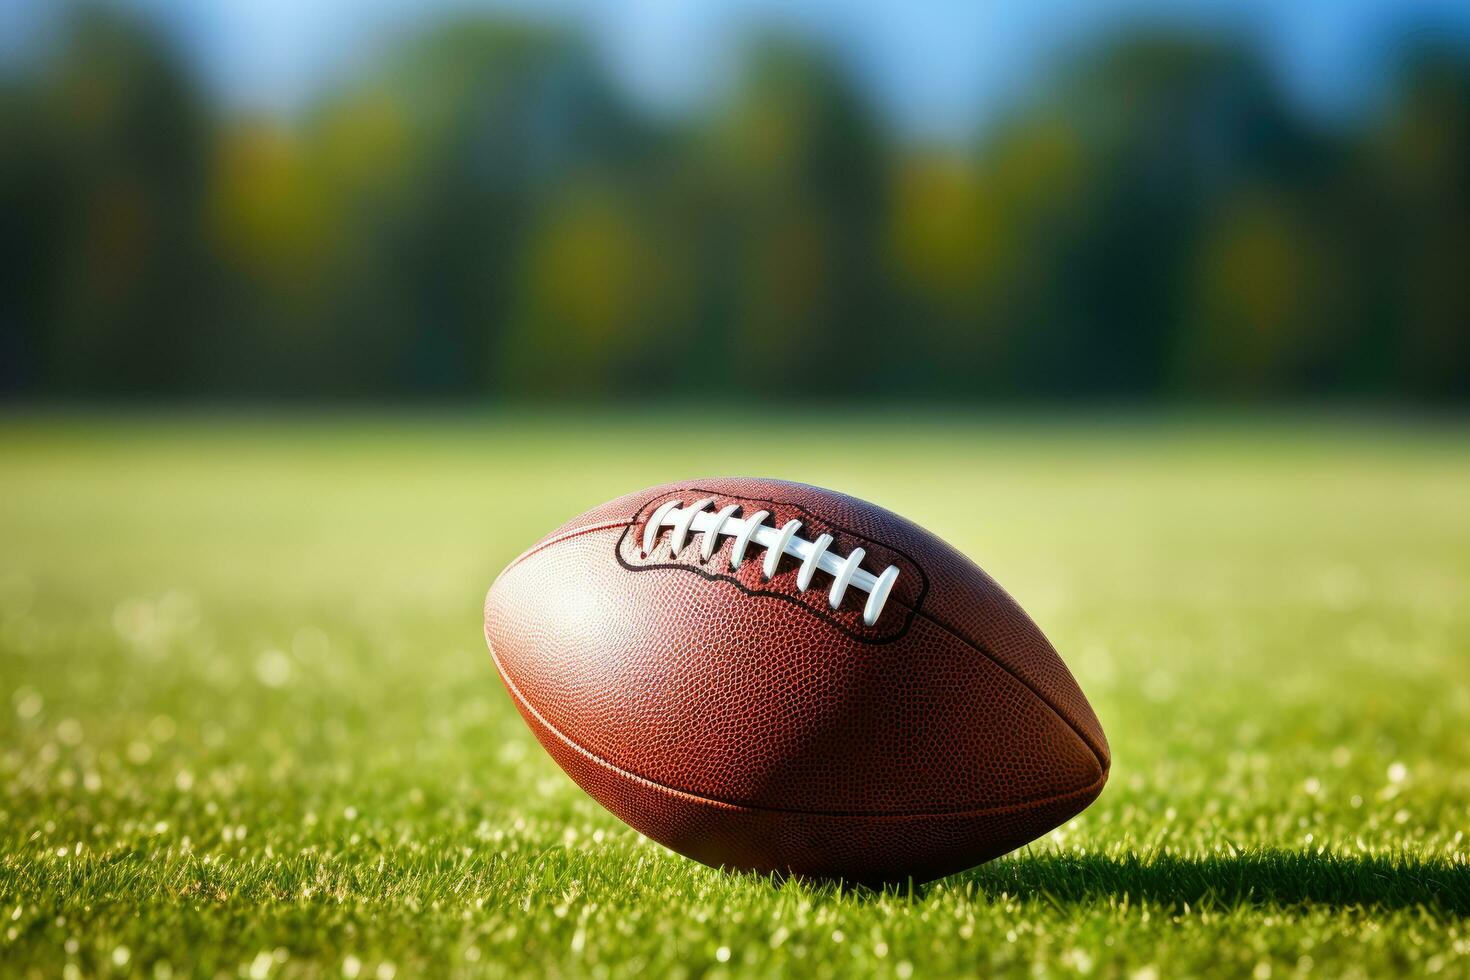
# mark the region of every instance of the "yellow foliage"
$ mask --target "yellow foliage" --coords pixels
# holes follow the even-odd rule
[[[587,188],[571,194],[556,207],[530,246],[526,281],[528,326],[539,334],[532,346],[574,362],[594,364],[638,331],[646,320],[655,260],[626,201],[602,189]]]
[[[983,186],[976,170],[961,158],[933,155],[915,159],[897,174],[890,234],[890,252],[900,278],[921,293],[946,304],[970,294],[989,278],[989,273],[999,264],[1005,244],[1001,222],[994,200]]]
[[[321,186],[310,178],[307,155],[291,133],[280,126],[256,123],[235,128],[222,139],[211,191],[210,219],[214,239],[230,261],[252,277],[279,290],[297,285],[324,259],[331,236],[330,206]]]
[[[1226,381],[1229,385],[1256,388],[1275,380],[1275,375],[1292,362],[1294,354],[1312,337],[1314,315],[1320,308],[1317,285],[1323,278],[1306,230],[1290,211],[1267,197],[1248,195],[1228,205],[1205,241],[1198,265],[1196,307],[1202,319],[1199,346],[1193,351],[1195,372]]]
[[[320,166],[338,196],[391,194],[403,184],[414,146],[404,107],[387,93],[369,91],[356,98],[339,105],[323,120],[314,139],[314,149],[320,160]]]

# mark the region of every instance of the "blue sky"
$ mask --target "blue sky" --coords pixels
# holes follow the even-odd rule
[[[225,102],[243,110],[291,111],[397,34],[460,10],[506,11],[585,28],[619,81],[649,105],[675,110],[719,91],[741,37],[757,26],[777,26],[810,38],[853,65],[874,97],[901,129],[918,138],[962,136],[1023,96],[1060,56],[1102,34],[1138,24],[1168,24],[1256,38],[1297,99],[1323,114],[1343,113],[1370,100],[1388,57],[1401,43],[1426,34],[1470,42],[1470,3],[1441,0],[1205,0],[1199,2],[1036,0],[1019,3],[880,0],[653,0],[215,0],[114,0],[149,12],[179,37]],[[5,0],[0,6],[0,50],[22,50],[56,0]]]

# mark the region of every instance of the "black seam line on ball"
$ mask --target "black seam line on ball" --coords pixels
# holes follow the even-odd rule
[[[648,507],[677,493],[712,493],[706,489],[692,487],[672,490],[653,498],[640,507],[632,518],[614,519],[573,530],[533,547],[513,561],[501,574],[508,572],[526,559],[558,543],[597,531],[623,529],[614,546],[615,559],[622,568],[634,572],[665,570],[691,571],[708,580],[728,582],[747,595],[775,598],[807,611],[851,638],[868,644],[881,645],[897,641],[908,633],[915,618],[921,617],[972,648],[1014,679],[1057,716],[1083,742],[1105,773],[1110,766],[1101,749],[1049,698],[1030,682],[1003,662],[983,644],[969,639],[953,626],[918,608],[928,588],[927,576],[920,565],[903,551],[877,541],[873,542],[903,557],[917,570],[921,580],[920,602],[911,607],[901,596],[890,594],[889,601],[903,607],[908,614],[902,627],[891,636],[881,637],[864,636],[794,597],[779,592],[751,590],[731,576],[711,574],[695,566],[679,563],[633,566],[624,561],[620,553],[622,543]],[[792,507],[810,515],[806,508],[758,497],[737,497],[731,494],[717,495]],[[830,522],[817,521],[865,540],[874,540]]]
[[[918,610],[929,590],[929,579],[920,562],[903,550],[878,539],[827,519],[798,504],[787,501],[750,495],[734,494],[700,486],[689,486],[671,490],[652,499],[640,507],[630,523],[630,527],[644,518],[645,510],[651,515],[657,504],[677,494],[692,493],[769,504],[774,507],[784,507],[799,511],[810,519],[807,524],[839,531],[848,536],[889,551],[901,557],[910,564],[919,577],[920,585],[913,608]],[[903,519],[893,515],[898,521]]]
[[[925,612],[920,612],[919,616],[978,652],[1027,690],[1062,722],[1094,757],[1099,766],[1105,774],[1110,767],[1110,759],[1105,759],[1102,752],[1082,730],[1068,718],[1066,714],[1033,684],[1000,660],[982,644],[967,638],[956,629]]]
[[[691,565],[674,562],[637,566],[626,563],[620,553],[623,542],[637,523],[636,517],[631,519],[616,519],[570,530],[563,534],[539,543],[517,557],[498,574],[495,582],[528,559],[562,542],[596,532],[621,529],[622,533],[614,543],[614,558],[622,568],[631,572],[643,572],[663,570],[679,570],[693,572],[708,580],[728,582],[747,595],[772,598],[786,602],[815,616],[854,640],[874,645],[889,644],[907,635],[918,610],[904,602],[901,597],[890,594],[890,602],[906,610],[908,614],[900,629],[889,635],[869,636],[855,630],[835,618],[825,614],[798,598],[772,590],[752,590],[732,576],[712,573]],[[903,551],[874,542],[895,553],[911,564],[918,574],[921,582],[921,599],[927,587],[927,578],[918,564]],[[851,534],[839,525],[828,525]],[[870,540],[861,535],[852,536]]]
[[[855,630],[830,615],[824,614],[796,596],[773,590],[751,589],[733,576],[709,572],[696,566],[674,562],[634,566],[625,561],[621,554],[622,544],[634,526],[629,525],[615,544],[615,559],[622,568],[630,572],[639,573],[662,571],[691,572],[706,580],[727,583],[748,596],[775,599],[807,612],[852,639],[871,645],[887,645],[902,639],[908,633],[917,614],[915,610],[900,601],[889,599],[908,613],[901,626],[892,634],[869,636]]]
[[[708,580],[728,582],[747,595],[775,598],[802,609],[854,640],[875,645],[893,643],[908,633],[929,589],[929,580],[921,564],[906,552],[873,537],[824,518],[797,504],[750,495],[733,494],[695,485],[671,489],[646,501],[627,524],[614,549],[615,561],[629,572],[645,572],[664,569],[674,569],[692,572]],[[622,546],[637,524],[646,520],[645,511],[651,512],[660,502],[687,494],[703,494],[797,510],[810,519],[806,523],[819,528],[827,528],[883,549],[897,555],[912,568],[920,583],[915,602],[911,605],[891,592],[888,600],[906,609],[908,614],[901,626],[891,634],[876,632],[875,627],[854,628],[803,599],[775,590],[749,588],[729,573],[713,573],[694,565],[680,562],[666,562],[644,565],[632,565],[621,556]]]
[[[596,754],[572,739],[551,723],[525,699],[507,672],[487,636],[487,646],[503,682],[516,703],[532,716],[542,728],[571,749],[596,765],[622,777],[640,782],[651,788],[697,802],[753,812],[779,813],[802,816],[863,819],[911,819],[931,817],[957,818],[986,816],[1025,811],[1074,798],[1098,794],[1108,780],[1109,768],[1103,768],[1098,778],[1088,785],[1057,794],[990,807],[949,810],[879,811],[826,811],[775,807],[746,803],[679,789],[624,768]]]
[[[1102,750],[1041,690],[1002,661],[985,645],[964,635],[960,630],[935,616],[932,611],[923,608],[923,601],[928,592],[929,580],[921,564],[903,550],[823,518],[800,505],[768,498],[727,493],[695,485],[672,489],[649,500],[640,507],[625,530],[615,552],[619,564],[632,571],[643,571],[658,568],[677,568],[696,572],[706,578],[730,582],[749,595],[767,595],[783,599],[808,610],[853,639],[874,644],[893,642],[907,635],[916,617],[921,617],[978,652],[1028,690],[1068,728],[1072,731],[1095,758],[1100,768],[1106,772],[1110,765]],[[920,577],[921,587],[913,605],[906,603],[901,596],[891,593],[888,600],[906,609],[909,614],[899,631],[888,637],[867,637],[805,603],[778,592],[750,590],[733,577],[708,573],[699,567],[680,563],[666,563],[644,566],[631,566],[621,557],[621,544],[647,510],[650,514],[660,501],[688,493],[717,496],[738,500],[747,500],[795,509],[812,518],[812,523],[841,531],[857,539],[868,541],[900,556],[912,565]]]
[[[612,519],[583,527],[571,529],[561,534],[537,543],[519,555],[506,566],[500,574],[504,574],[535,555],[561,542],[586,534],[604,530],[613,530],[630,526],[633,521],[629,519]]]
[[[985,644],[967,637],[960,630],[923,608],[923,601],[928,592],[929,582],[921,564],[902,550],[834,522],[827,521],[800,505],[760,497],[726,493],[699,486],[686,486],[672,489],[645,502],[626,526],[615,548],[615,557],[619,564],[630,571],[639,572],[660,569],[679,569],[693,572],[709,580],[726,581],[748,595],[768,596],[786,601],[811,613],[853,639],[876,645],[895,642],[908,634],[916,617],[921,617],[973,649],[1010,676],[1052,712],[1084,745],[1105,772],[1110,765],[1101,748],[1048,697],[1035,685],[997,657]],[[621,554],[622,545],[638,522],[662,500],[690,493],[716,496],[745,501],[755,501],[794,509],[813,518],[812,523],[838,530],[860,540],[868,541],[902,557],[918,572],[921,585],[916,601],[911,605],[899,595],[890,592],[889,601],[905,609],[908,614],[901,628],[892,635],[874,637],[861,633],[795,597],[777,591],[751,590],[732,576],[710,573],[695,565],[673,562],[634,566],[625,561]]]

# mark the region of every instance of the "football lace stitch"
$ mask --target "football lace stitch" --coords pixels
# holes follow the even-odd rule
[[[858,546],[845,558],[828,551],[834,538],[825,532],[812,542],[797,536],[803,522],[794,519],[779,528],[766,523],[770,512],[761,509],[745,518],[738,517],[739,505],[729,505],[716,512],[709,509],[715,500],[710,496],[685,507],[680,500],[665,501],[650,515],[642,537],[643,554],[650,554],[662,528],[673,528],[670,542],[673,555],[681,552],[691,532],[703,535],[699,550],[703,561],[710,561],[722,535],[735,538],[729,560],[732,571],[740,567],[751,542],[766,550],[761,573],[766,580],[773,578],[783,554],[802,560],[796,583],[799,591],[807,590],[817,569],[834,577],[828,595],[829,607],[837,610],[850,586],[869,594],[862,617],[866,626],[876,624],[900,571],[892,564],[876,576],[860,567],[866,551]]]

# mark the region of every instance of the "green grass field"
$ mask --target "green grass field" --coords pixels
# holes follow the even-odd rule
[[[952,972],[1124,976],[1470,974],[1470,428],[1313,421],[1135,423],[821,416],[794,427],[789,413],[741,417],[690,416],[223,419],[12,417],[0,425],[0,974],[398,977],[422,974],[926,976]],[[1097,803],[1069,825],[1011,857],[926,887],[881,893],[718,873],[643,840],[586,797],[541,751],[500,688],[479,632],[482,594],[502,564],[561,520],[606,498],[666,479],[732,472],[782,476],[846,490],[904,513],[962,548],[1005,584],[1050,635],[1094,703],[1114,746],[1113,780]]]

